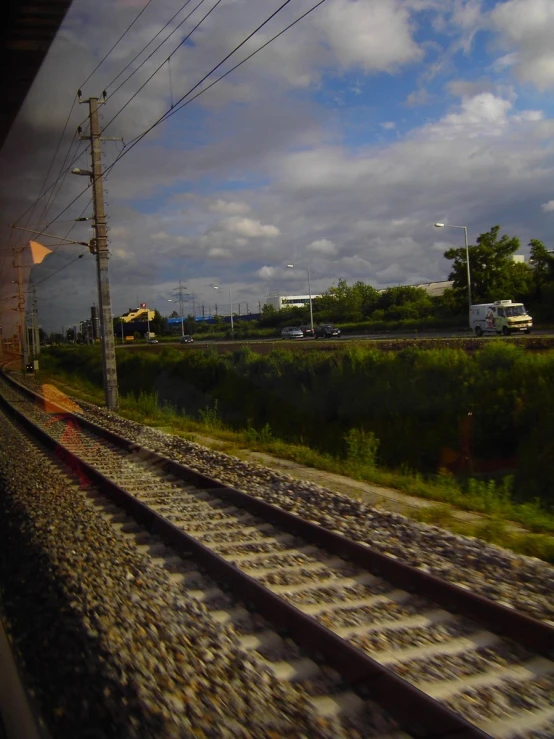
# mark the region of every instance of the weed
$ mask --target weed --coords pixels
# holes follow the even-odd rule
[[[252,443],[267,444],[273,441],[274,437],[269,423],[266,423],[262,429],[258,430],[251,428],[246,429],[243,433],[245,441]]]
[[[203,409],[199,410],[199,414],[202,424],[209,429],[220,429],[223,425],[219,413],[218,401],[216,398],[212,407],[207,406]]]
[[[441,527],[446,527],[454,521],[451,507],[443,504],[439,504],[419,509],[411,514],[411,518],[418,521]]]
[[[374,468],[376,465],[376,459],[379,446],[379,441],[373,432],[357,428],[351,428],[344,437],[347,449],[347,461],[354,466],[363,466],[367,468]]]

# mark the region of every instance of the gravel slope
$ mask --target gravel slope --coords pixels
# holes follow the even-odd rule
[[[87,504],[81,488],[30,446],[25,437],[0,416],[0,603],[3,619],[22,663],[26,679],[50,731],[56,739],[84,737],[271,737],[333,737],[343,735],[336,725],[315,716],[303,692],[276,680],[240,649],[233,633],[212,620],[204,606],[173,585],[166,572],[155,566]]]
[[[152,450],[166,455],[194,469],[331,529],[336,530],[356,540],[366,542],[379,551],[391,554],[409,563],[488,597],[510,605],[537,618],[554,622],[554,568],[541,560],[520,555],[471,537],[458,536],[434,526],[412,521],[401,515],[381,510],[318,486],[233,457],[122,418],[101,408],[81,402],[81,412],[84,417],[125,436]]]

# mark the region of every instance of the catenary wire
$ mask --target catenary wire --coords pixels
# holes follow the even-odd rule
[[[212,7],[200,20],[185,37],[181,40],[177,46],[171,53],[156,69],[110,120],[104,127],[105,131],[113,122],[152,79],[191,36],[204,21],[215,9],[223,0],[218,0]],[[183,23],[188,19],[205,0],[201,0],[183,21]],[[129,80],[131,75],[111,94],[113,95]],[[157,49],[155,49],[150,56],[145,59],[143,63],[144,64]],[[132,75],[139,69],[142,64],[133,71]]]
[[[149,0],[146,4],[140,11],[131,23],[106,54],[93,70],[82,84],[81,89],[83,88],[96,72],[104,62],[110,55],[121,41],[150,5],[154,0]]]
[[[175,103],[175,106],[160,117],[147,129],[136,137],[130,143],[116,159],[109,168],[110,169],[143,138],[158,125],[166,119],[172,111],[175,111],[175,107],[178,106],[224,63],[245,44],[291,2],[291,0],[285,0],[285,2],[278,8],[244,39],[236,46],[214,67],[206,74],[186,93]]]
[[[214,81],[207,87],[200,91],[190,101],[184,101],[198,86],[218,68],[234,53],[241,47],[292,0],[287,0],[270,16],[237,46],[215,67],[180,99],[174,108],[170,110],[130,143],[104,172],[104,176],[143,138],[158,125],[190,102],[198,97],[216,84],[221,80],[254,56],[323,4],[327,0],[321,0],[292,22],[244,59]],[[92,182],[65,207],[52,222],[55,221],[91,187]]]
[[[57,143],[56,148],[51,160],[47,171],[42,183],[39,196],[35,203],[35,205],[29,214],[26,225],[28,225],[33,215],[36,206],[40,200],[51,172],[61,146],[62,141],[68,126],[77,98],[74,95],[69,112],[66,118],[64,126]],[[73,138],[68,149],[69,152],[73,144]],[[44,213],[37,219],[41,222]]]
[[[117,80],[137,59],[148,47],[168,26],[185,8],[192,0],[187,0],[179,9],[150,40],[125,66],[116,76],[113,80],[106,85],[104,89],[108,90]],[[160,48],[182,24],[182,21],[164,40],[155,50],[155,51]],[[115,94],[115,91],[111,94]]]
[[[220,66],[234,53],[250,39],[263,26],[290,1],[288,0],[280,8],[245,39],[213,69],[178,101],[173,108],[169,110],[153,124],[141,134],[133,139],[106,170],[108,172],[137,144],[152,130],[158,125],[166,120],[215,85],[249,60],[323,4],[327,0],[320,0],[304,13],[271,38],[261,46],[250,54],[188,100],[185,99]]]

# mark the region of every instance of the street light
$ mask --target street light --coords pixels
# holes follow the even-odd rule
[[[233,306],[232,301],[231,290],[229,287],[230,314],[231,330],[232,338],[234,338],[234,332],[233,313]],[[215,290],[219,290],[221,286],[213,286],[214,291]]]
[[[311,288],[310,269],[308,265],[307,270],[308,279],[309,295],[310,322],[311,332],[311,336],[315,336],[314,328],[312,299]],[[294,264],[287,264],[287,268],[294,269]]]
[[[471,296],[471,281],[470,270],[469,251],[467,231],[467,227],[443,223],[434,223],[435,227],[439,228],[448,227],[462,229],[464,230],[465,243],[466,255],[467,279],[468,285],[468,295],[469,309],[471,314],[472,297]]]
[[[181,313],[181,337],[183,338],[185,334],[184,333],[184,312],[182,308],[182,305],[180,305]],[[182,301],[175,301],[172,299],[168,299],[168,302],[178,302],[182,303]]]

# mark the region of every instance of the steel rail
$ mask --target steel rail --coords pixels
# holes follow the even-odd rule
[[[541,654],[554,653],[554,626],[522,613],[513,608],[496,602],[372,549],[369,545],[357,542],[314,523],[301,518],[274,505],[224,484],[116,434],[48,400],[49,404],[58,408],[90,431],[128,452],[141,453],[142,459],[162,467],[165,471],[190,482],[198,488],[217,490],[217,494],[237,506],[277,524],[282,528],[322,546],[338,556],[343,557],[385,578],[400,588],[426,597],[450,611],[480,623],[493,633],[513,640]],[[9,381],[27,396],[36,400],[45,400],[42,396],[8,377]]]
[[[158,514],[61,444],[45,430],[38,427],[17,408],[0,395],[0,406],[26,430],[48,448],[63,453],[63,463],[80,472],[149,531],[158,535],[179,553],[186,555],[194,554],[203,568],[225,583],[273,623],[283,628],[303,646],[316,651],[357,690],[386,709],[400,725],[413,736],[431,739],[485,739],[488,735],[459,715],[409,683],[334,633],[311,616],[307,615],[266,588],[254,579]],[[214,481],[195,472],[200,487],[214,487]],[[240,500],[244,494],[217,483],[218,492],[238,493]],[[151,452],[153,460],[165,463],[171,461]],[[115,435],[107,431],[105,438],[113,443]],[[83,420],[79,415],[69,414],[79,422]],[[174,466],[170,465],[171,471],[176,471],[181,465]],[[269,506],[272,512],[280,510]],[[136,450],[138,445],[128,444]]]

